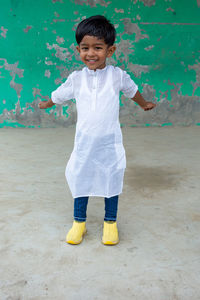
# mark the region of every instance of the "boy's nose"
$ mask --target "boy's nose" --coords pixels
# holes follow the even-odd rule
[[[95,55],[95,53],[93,49],[89,49],[87,54],[89,55],[87,56],[91,56],[91,57]]]

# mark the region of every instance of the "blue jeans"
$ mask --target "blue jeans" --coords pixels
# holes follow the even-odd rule
[[[86,214],[88,201],[89,197],[79,197],[74,199],[74,220],[83,222],[87,220],[86,219],[87,215]],[[105,198],[105,214],[104,221],[116,221],[117,217],[118,203],[118,195],[108,198]]]

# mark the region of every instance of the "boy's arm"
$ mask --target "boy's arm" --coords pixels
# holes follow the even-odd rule
[[[151,102],[147,102],[142,96],[138,90],[133,98],[131,98],[131,99],[140,105],[141,108],[145,111],[153,109],[153,108],[157,105]]]
[[[41,109],[45,109],[50,108],[55,105],[55,102],[54,104],[50,98],[48,101],[41,101],[38,105],[39,108]]]

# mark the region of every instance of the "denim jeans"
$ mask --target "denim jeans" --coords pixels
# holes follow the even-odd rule
[[[74,199],[74,220],[78,221],[82,221],[82,222],[86,221],[87,214],[86,216],[86,214],[88,201],[89,197],[79,197]],[[104,199],[105,203],[105,214],[104,221],[116,221],[117,217],[118,203],[118,195],[112,197]]]

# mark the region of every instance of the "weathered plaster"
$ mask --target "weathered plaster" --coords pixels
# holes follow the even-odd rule
[[[50,78],[51,74],[50,70],[45,70],[45,76],[49,78]]]
[[[149,40],[149,36],[147,34],[143,34],[140,32],[145,31],[144,29],[140,29],[137,23],[132,23],[131,20],[132,19],[126,18],[122,20],[124,24],[124,33],[131,35],[134,33],[135,33],[135,40],[133,41],[137,42],[141,39],[145,39],[148,38]]]
[[[150,46],[144,48],[144,50],[148,51],[152,50],[155,46],[154,45],[150,45]]]
[[[25,29],[23,29],[26,34],[30,29],[32,29],[33,26],[31,26],[27,25]]]
[[[171,7],[170,7],[166,9],[166,11],[170,11],[175,12],[175,10]]]
[[[1,27],[1,32],[2,30],[1,35],[2,37],[6,38],[6,36],[8,29],[7,29],[2,26]]]
[[[124,9],[119,9],[115,8],[115,12],[118,13],[124,13]]]
[[[65,40],[63,37],[56,36],[58,37],[56,39],[57,43],[62,44],[66,41]]]
[[[144,5],[149,7],[155,5],[156,1],[154,0],[139,0],[139,1],[140,3],[141,1]],[[135,0],[134,0],[134,4],[136,4],[138,1],[138,0]]]
[[[194,70],[196,73],[196,81],[194,82],[192,81],[191,83],[193,87],[193,94],[192,94],[193,96],[197,88],[200,88],[200,62],[196,61],[197,63],[193,65],[188,65],[188,69],[190,70]]]
[[[63,19],[53,19],[53,22],[56,23],[61,22],[65,22],[67,20]]]
[[[12,78],[11,82],[10,80],[10,85],[16,92],[18,97],[20,97],[22,89],[22,84],[19,84],[15,82],[15,78],[17,74],[19,78],[22,78],[23,76],[24,69],[21,69],[17,68],[19,62],[17,62],[13,64],[8,64],[7,60],[2,58],[0,58],[0,61],[4,61],[4,64],[0,66],[0,68],[4,68],[6,70],[10,71],[10,75]]]
[[[128,66],[128,67],[130,70],[134,75],[135,76],[139,78],[141,78],[142,73],[148,73],[150,68],[148,65],[141,65],[129,63]]]
[[[57,44],[50,45],[49,43],[45,44],[47,45],[47,49],[51,50],[54,49],[56,50],[55,57],[59,58],[62,61],[66,61],[66,59],[70,60],[72,59],[72,55],[68,50],[67,48],[61,47]]]
[[[120,103],[120,120],[123,125],[138,126],[192,125],[200,123],[200,91],[199,32],[199,11],[200,1],[190,4],[189,8],[184,3],[180,6],[178,0],[154,1],[136,0],[124,1],[122,6],[121,0],[110,1],[98,0],[72,0],[68,1],[56,0],[43,0],[39,11],[35,1],[25,2],[14,0],[6,3],[2,6],[7,13],[0,12],[2,22],[0,40],[1,55],[0,60],[0,124],[5,122],[11,126],[74,126],[76,121],[76,107],[75,100],[67,101],[64,106],[56,106],[43,112],[38,107],[39,100],[48,100],[52,91],[65,81],[71,72],[83,67],[76,46],[74,35],[77,24],[88,16],[98,14],[104,14],[113,22],[117,31],[116,52],[114,56],[108,59],[108,63],[118,66],[127,71],[137,84],[145,99],[158,103],[156,110],[145,112],[131,100],[122,96]]]
[[[151,86],[147,84],[143,84],[143,96],[150,101],[157,101],[157,107],[153,110],[147,113],[142,111],[138,106],[135,106],[133,102],[126,98],[122,96],[122,103],[123,105],[120,110],[120,119],[122,123],[130,126],[133,125],[137,126],[140,122],[142,118],[144,124],[149,124],[153,126],[159,126],[162,124],[172,124],[188,126],[193,125],[199,120],[200,112],[200,102],[198,96],[185,96],[181,94],[180,86],[173,84],[175,88],[170,90],[171,95],[171,99],[170,101],[167,99],[168,91],[160,92],[160,100],[156,96],[156,90]]]
[[[56,67],[57,71],[58,69],[60,73],[58,78],[56,78],[54,82],[55,82],[56,85],[58,85],[62,83],[64,78],[66,80],[70,73],[70,72],[64,65],[60,65]]]
[[[58,2],[63,3],[63,0],[52,0],[52,3],[54,3]]]
[[[83,5],[85,4],[90,6],[91,7],[96,7],[97,5],[98,4],[105,7],[109,7],[108,6],[111,2],[112,1],[97,0],[74,0],[75,4]]]
[[[122,62],[128,62],[129,58],[129,54],[133,53],[134,51],[134,45],[132,41],[127,39],[123,40],[122,38],[119,43],[117,45],[117,49],[115,55],[117,59],[118,60]]]

